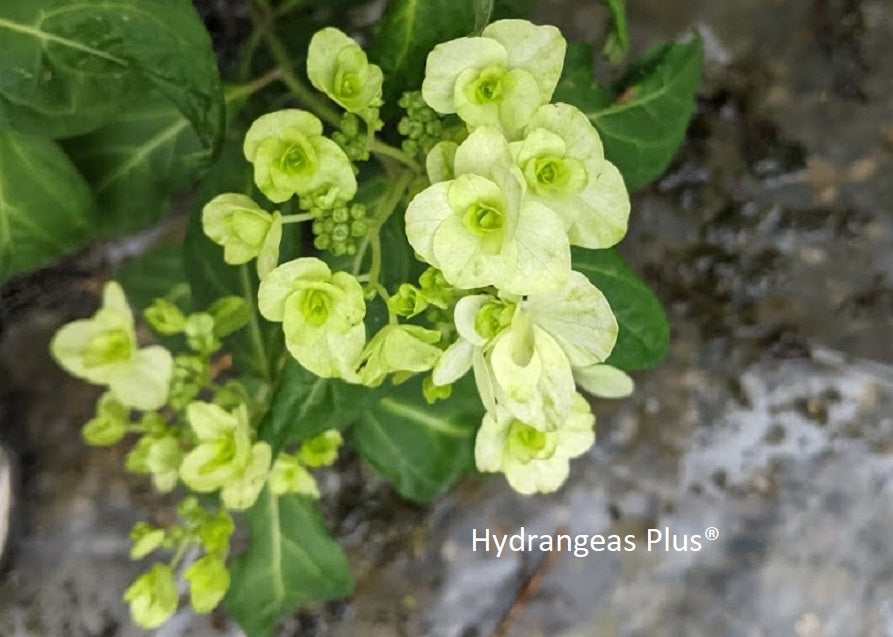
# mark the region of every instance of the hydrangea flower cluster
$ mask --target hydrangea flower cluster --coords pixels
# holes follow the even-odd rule
[[[257,307],[267,320],[281,322],[288,352],[305,368],[320,376],[378,387],[389,374],[397,383],[414,373],[432,371],[424,386],[429,400],[448,396],[450,385],[472,369],[487,415],[478,435],[478,469],[505,472],[510,484],[523,493],[554,491],[565,481],[567,459],[584,452],[594,438],[578,435],[583,422],[595,423],[575,387],[600,395],[623,395],[633,388],[628,375],[604,364],[617,340],[618,326],[605,296],[584,276],[571,270],[571,245],[595,249],[613,246],[625,235],[630,205],[621,175],[605,157],[599,135],[585,114],[572,105],[550,102],[562,70],[566,44],[558,29],[519,20],[501,20],[486,27],[479,37],[466,37],[439,44],[430,52],[420,93],[406,93],[399,103],[407,112],[399,127],[411,157],[424,157],[425,175],[409,174],[412,184],[424,181],[405,209],[405,234],[417,257],[431,266],[417,286],[405,282],[391,295],[378,283],[374,262],[363,286],[356,272],[333,271],[317,257],[301,257],[277,265],[282,223],[312,219],[317,249],[339,246],[334,254],[354,254],[353,238],[367,243],[387,217],[365,220],[353,198],[357,190],[353,160],[360,156],[324,135],[321,121],[307,111],[287,110],[261,116],[250,128],[243,145],[259,190],[274,204],[296,196],[309,215],[284,216],[265,213],[245,195],[223,194],[208,203],[203,214],[205,233],[224,247],[226,262],[239,263],[257,257],[260,282]],[[308,55],[308,75],[315,86],[346,111],[333,138],[344,138],[345,117],[361,117],[371,131],[381,102],[381,74],[354,42],[335,29],[324,29],[313,38]],[[368,341],[365,324],[366,298],[384,297],[392,320]],[[426,317],[436,330],[417,323]]]
[[[137,560],[161,548],[175,554],[170,563],[156,563],[124,592],[135,622],[146,629],[161,625],[175,612],[179,602],[174,571],[190,548],[202,554],[183,570],[194,611],[207,614],[217,606],[229,587],[229,575],[225,565],[233,524],[228,511],[241,511],[253,505],[267,484],[273,494],[296,493],[316,498],[320,495],[310,469],[332,464],[342,440],[338,431],[329,431],[304,441],[294,452],[280,451],[274,459],[270,445],[256,439],[255,407],[245,387],[235,379],[219,383],[212,370],[212,360],[220,348],[222,338],[244,326],[251,313],[242,297],[222,297],[204,311],[187,314],[169,300],[157,298],[145,312],[145,319],[158,334],[170,338],[182,338],[189,352],[174,356],[161,345],[138,347],[133,315],[120,285],[113,281],[105,285],[102,305],[92,318],[75,321],[59,329],[51,344],[52,355],[68,372],[109,389],[97,400],[96,415],[83,426],[82,435],[87,444],[106,446],[117,444],[129,433],[137,436],[124,464],[130,472],[149,476],[157,492],[172,492],[180,482],[196,493],[218,494],[221,505],[215,512],[202,507],[193,496],[181,502],[179,511],[181,523],[158,528],[141,522],[134,528],[132,557]],[[260,227],[263,220],[250,200],[233,197],[213,201],[205,220],[213,231],[230,226],[242,230],[242,243],[229,243],[242,263],[249,241],[269,233],[272,225]],[[221,222],[220,210],[228,205],[235,212]],[[269,244],[278,252],[278,240]]]
[[[601,139],[587,117],[573,105],[549,103],[562,71],[566,43],[557,29],[518,20],[501,20],[486,27],[479,37],[461,38],[436,46],[428,58],[421,96],[438,114],[456,113],[467,125],[469,136],[459,144],[443,140],[427,155],[426,166],[431,185],[413,199],[406,212],[406,236],[419,257],[441,271],[446,283],[467,293],[454,307],[457,339],[443,352],[431,376],[435,386],[447,386],[473,368],[478,390],[487,412],[476,440],[476,462],[480,471],[503,471],[511,485],[522,493],[553,491],[566,480],[569,459],[585,452],[594,441],[594,417],[576,389],[576,384],[597,395],[622,395],[631,391],[631,381],[623,372],[604,364],[616,342],[618,325],[606,298],[585,276],[571,270],[570,245],[602,249],[616,244],[626,232],[630,203],[621,175],[604,157]]]

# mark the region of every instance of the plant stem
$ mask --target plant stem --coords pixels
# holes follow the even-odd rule
[[[282,79],[281,69],[275,67],[263,75],[251,81],[241,84],[227,87],[225,90],[225,102],[231,102],[251,95],[267,86],[274,81]]]
[[[340,117],[336,111],[330,107],[326,100],[301,82],[292,63],[288,52],[283,43],[272,28],[275,13],[267,0],[253,0],[250,7],[251,15],[256,29],[261,30],[262,38],[280,69],[281,80],[292,93],[318,116],[331,125],[338,126],[340,122]]]
[[[374,154],[391,158],[405,165],[413,171],[417,173],[421,172],[421,168],[419,164],[401,150],[395,147],[385,143],[373,137],[369,143],[369,150]]]
[[[294,223],[300,223],[305,221],[309,221],[314,219],[313,215],[308,213],[304,214],[299,214],[285,215],[281,217],[281,221],[283,224]]]
[[[353,265],[353,274],[357,274],[362,266],[363,260],[371,244],[372,250],[370,268],[367,276],[371,287],[376,288],[381,268],[381,247],[379,233],[382,226],[393,213],[396,208],[406,189],[415,177],[414,173],[410,171],[403,171],[398,177],[386,195],[380,199],[374,215],[369,224],[369,231],[358,249]]]

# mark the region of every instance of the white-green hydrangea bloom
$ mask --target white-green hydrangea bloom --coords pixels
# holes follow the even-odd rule
[[[466,296],[457,303],[454,316],[459,338],[444,352],[433,372],[434,384],[443,385],[452,383],[473,367],[478,390],[487,411],[495,411],[497,405],[513,414],[516,419],[545,430],[568,417],[575,392],[574,368],[587,368],[603,361],[609,356],[617,339],[618,326],[610,306],[602,293],[582,274],[573,271],[561,288],[531,295],[522,300],[481,295]]]
[[[631,377],[622,370],[607,364],[597,364],[592,366],[574,368],[573,372],[575,381],[580,388],[592,395],[603,398],[622,398],[630,395],[634,389],[634,383]]]
[[[551,209],[526,197],[524,178],[511,159],[507,142],[499,132],[489,127],[481,127],[474,131],[456,150],[454,165],[455,179],[433,184],[413,198],[406,211],[406,234],[411,245],[422,259],[441,270],[445,279],[457,288],[466,289],[490,286],[515,294],[525,294],[561,286],[570,272],[570,249],[564,224]]]
[[[102,306],[91,318],[74,321],[63,326],[55,335],[50,344],[51,353],[58,363],[71,374],[94,384],[107,385],[112,396],[123,405],[142,410],[155,410],[166,404],[173,367],[173,360],[169,352],[161,346],[138,347],[132,312],[118,283],[111,281],[104,286]]]
[[[475,459],[477,468],[483,472],[502,472],[513,489],[523,494],[548,493],[557,490],[565,481],[569,472],[569,459],[582,455],[591,447],[595,440],[594,428],[595,420],[587,402],[578,394],[574,394],[571,411],[566,419],[555,423],[547,432],[523,422],[505,409],[499,408],[494,412],[487,413],[477,434],[475,446]]]
[[[470,127],[491,126],[500,129],[513,140],[540,106],[549,102],[560,77],[564,61],[566,42],[558,29],[552,26],[538,26],[523,20],[499,20],[487,26],[479,37],[465,37],[438,44],[428,56],[422,90],[423,97],[429,106],[440,113],[457,113]]]
[[[230,581],[230,574],[223,559],[215,555],[206,555],[191,564],[183,573],[184,578],[188,581],[189,585],[191,606],[196,613],[203,614],[209,613],[219,605],[229,587]]]
[[[320,494],[315,480],[308,470],[303,466],[297,456],[280,452],[274,463],[269,480],[271,492],[275,495],[294,493],[308,496],[317,499]]]
[[[324,190],[339,198],[351,200],[356,192],[357,184],[350,161],[342,149],[333,141],[324,136],[322,123],[314,114],[296,109],[286,109],[261,116],[253,122],[246,135],[243,147],[244,155],[254,166],[254,178],[257,186],[269,200],[277,203],[286,201],[294,194],[301,195]]]
[[[270,445],[264,442],[252,442],[252,431],[246,407],[242,405],[233,412],[229,412],[214,404],[196,401],[190,404],[187,409],[188,420],[198,440],[197,446],[185,456],[180,467],[180,477],[187,486],[200,493],[212,492],[219,489],[223,503],[228,509],[242,510],[251,506],[257,499],[268,477],[272,456]]]
[[[316,32],[310,41],[307,59],[307,74],[313,86],[348,111],[354,113],[359,113],[369,107],[375,108],[381,105],[383,75],[379,66],[369,63],[366,54],[356,42],[337,28],[328,27]]]
[[[427,329],[417,325],[399,324],[391,324],[383,327],[368,343],[359,357],[358,366],[358,376],[364,385],[372,387],[379,386],[388,374],[396,374],[394,381],[399,382],[413,373],[428,371],[434,366],[443,351],[434,344],[440,341],[441,335],[440,331]]]
[[[559,103],[542,106],[526,126],[524,140],[509,144],[514,159],[523,172],[528,189],[527,196],[546,205],[557,213],[564,222],[571,244],[594,249],[606,248],[616,244],[626,233],[630,209],[630,200],[622,177],[616,167],[604,158],[603,147],[599,135],[586,115],[574,106]]]
[[[269,320],[282,322],[287,347],[292,356],[308,370],[321,377],[340,377],[350,382],[358,382],[354,368],[365,343],[365,328],[363,321],[366,310],[362,287],[355,277],[345,272],[333,273],[323,261],[312,257],[303,257],[280,265],[261,280],[258,293],[258,306],[262,315]]]
[[[179,598],[173,573],[170,566],[166,564],[156,563],[151,569],[137,578],[124,593],[123,600],[130,603],[130,614],[135,624],[142,628],[149,629],[158,627],[167,621],[177,609]]]
[[[202,213],[202,225],[204,233],[213,241],[224,248],[224,262],[233,265],[242,264],[256,258],[258,276],[262,277],[277,265],[282,234],[282,218],[279,212],[267,213],[249,197],[238,193],[226,193],[217,196],[204,206]]]

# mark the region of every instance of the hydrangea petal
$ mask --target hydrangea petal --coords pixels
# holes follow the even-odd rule
[[[507,63],[509,67],[524,69],[535,78],[544,103],[550,101],[561,74],[565,58],[566,42],[559,29],[549,25],[536,25],[526,20],[508,19],[494,22],[486,27],[482,33],[483,37],[495,40],[503,45],[507,53]]]
[[[449,202],[448,194],[451,182],[440,182],[432,185],[416,195],[412,200],[407,208],[405,219],[405,228],[408,241],[415,251],[422,259],[438,268],[439,266],[434,254],[433,239],[436,231],[445,220],[454,214]]]
[[[548,207],[533,201],[527,201],[522,204],[514,237],[518,249],[514,267],[504,272],[502,277],[496,285],[506,292],[522,295],[555,288],[561,285],[567,278],[571,270],[571,255],[567,235],[562,222]]]
[[[630,200],[623,178],[618,169],[611,162],[603,161],[601,171],[595,180],[591,180],[585,189],[578,195],[578,199],[582,204],[580,213],[569,227],[568,234],[571,243],[586,248],[597,249],[612,247],[626,235],[630,210]]]
[[[426,172],[429,180],[432,184],[450,180],[455,178],[454,162],[458,144],[451,141],[440,141],[429,151],[426,157]]]
[[[485,177],[490,176],[493,167],[499,165],[512,166],[512,159],[508,144],[503,135],[498,129],[484,126],[476,129],[456,148],[454,160],[454,171],[456,176],[468,173]]]
[[[464,376],[472,367],[474,347],[470,342],[460,337],[442,353],[432,372],[432,379],[434,384],[440,386],[449,385]]]
[[[137,351],[129,364],[120,366],[120,370],[109,382],[110,391],[122,404],[141,410],[153,410],[162,408],[167,401],[173,369],[173,358],[167,350],[160,346],[150,346]]]
[[[606,359],[614,347],[619,329],[616,319],[604,294],[581,273],[573,271],[563,286],[554,290],[530,295],[523,303],[524,309],[533,317],[533,321],[552,336],[565,352],[572,365],[576,367],[592,365]]]
[[[592,395],[604,398],[622,398],[630,395],[634,388],[634,383],[631,377],[622,370],[606,364],[598,364],[590,366],[574,368],[573,372],[575,381],[583,390]]]

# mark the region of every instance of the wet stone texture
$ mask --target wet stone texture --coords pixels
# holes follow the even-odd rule
[[[635,197],[630,235],[621,249],[666,303],[673,330],[671,351],[659,369],[636,375],[637,393],[627,401],[597,402],[599,444],[573,464],[570,482],[554,497],[525,498],[512,493],[500,478],[468,480],[428,508],[405,503],[351,457],[324,478],[328,519],[350,554],[358,589],[348,601],[315,606],[284,622],[279,634],[313,636],[707,637],[893,637],[893,179],[893,57],[893,5],[882,0],[738,0],[644,0],[630,4],[634,48],[700,29],[709,59],[687,143],[662,179]],[[20,537],[0,594],[0,636],[138,635],[117,597],[139,568],[128,562],[126,532],[136,519],[162,515],[168,505],[120,470],[123,450],[86,450],[76,434],[96,394],[55,370],[44,353],[46,340],[61,321],[90,311],[99,285],[95,267],[44,275],[44,293],[17,291],[27,299],[12,305],[6,295],[0,341],[0,429],[21,450],[25,492]],[[635,534],[638,550],[576,557],[563,553],[472,551],[473,531],[515,534],[523,526],[527,533]],[[561,25],[570,38],[599,39],[605,14],[596,3],[542,2],[538,18]],[[713,525],[719,536],[696,551],[645,550],[646,530],[668,528],[678,542]],[[194,618],[183,612],[159,635],[239,635],[223,618]]]

